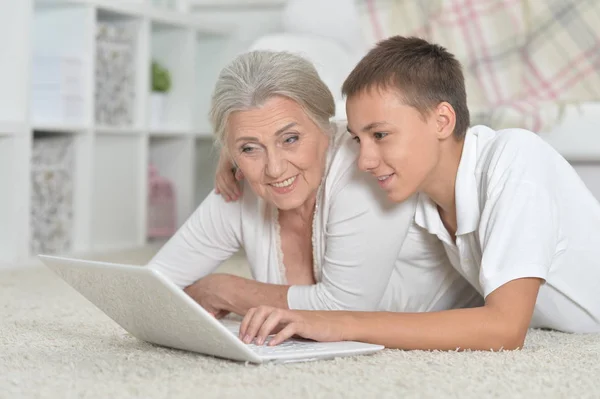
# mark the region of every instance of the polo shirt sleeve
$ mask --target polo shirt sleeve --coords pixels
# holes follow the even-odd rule
[[[159,271],[181,288],[185,288],[201,278],[211,273],[224,261],[233,255],[240,247],[240,227],[242,200],[226,203],[221,196],[212,191],[183,225],[149,262],[147,266]]]
[[[506,176],[488,192],[482,212],[478,231],[482,254],[482,259],[479,280],[484,297],[503,285],[513,280],[523,278],[535,278],[546,279],[557,245],[559,224],[557,208],[554,196],[544,185],[544,178],[539,181],[532,180],[532,174],[506,171]]]
[[[376,309],[380,302],[388,284],[398,256],[413,218],[417,199],[412,197],[400,204],[394,204],[387,200],[384,192],[378,186],[374,178],[352,166],[331,190],[335,192],[329,202],[329,215],[326,225],[325,244],[326,248],[322,266],[322,279],[318,284],[307,286],[291,286],[288,292],[288,306],[292,309],[315,310],[369,310]]]

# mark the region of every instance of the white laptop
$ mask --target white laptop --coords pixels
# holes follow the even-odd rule
[[[284,362],[308,361],[338,357],[369,354],[382,350],[383,346],[350,341],[321,343],[307,340],[291,339],[279,345],[271,347],[244,343],[238,338],[239,322],[231,321],[222,322],[216,319],[178,287],[159,272],[146,267],[65,258],[53,256],[38,255],[42,262],[123,328],[138,339],[162,346],[180,349],[233,360],[260,363],[271,361]]]

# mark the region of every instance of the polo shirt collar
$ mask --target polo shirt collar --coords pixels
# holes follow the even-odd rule
[[[436,204],[424,193],[419,193],[415,214],[415,223],[426,230],[430,233],[435,235],[440,236],[444,228],[443,224],[439,215]]]
[[[478,227],[480,219],[479,196],[478,184],[476,176],[476,171],[478,156],[477,146],[478,138],[473,129],[468,129],[463,146],[463,150],[457,173],[455,188],[455,199],[457,215],[457,236],[474,232]]]
[[[457,174],[455,186],[455,197],[457,216],[457,230],[456,235],[468,234],[475,231],[479,225],[480,215],[477,180],[475,175],[478,154],[477,151],[477,137],[473,130],[469,129],[466,135]],[[438,211],[437,206],[425,193],[419,193],[415,216],[415,223],[429,232],[439,237],[446,231]]]

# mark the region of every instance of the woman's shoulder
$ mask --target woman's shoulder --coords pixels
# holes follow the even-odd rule
[[[242,191],[240,197],[234,201],[226,201],[221,194],[217,194],[214,189],[209,193],[199,206],[198,210],[203,209],[204,214],[213,218],[217,217],[223,221],[223,223],[230,225],[240,225],[244,222],[254,223],[264,218],[260,215],[264,212],[265,205],[263,200],[255,194],[247,182],[243,179],[242,184]]]

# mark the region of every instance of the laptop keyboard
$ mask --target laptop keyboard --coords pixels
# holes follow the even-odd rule
[[[310,353],[323,350],[327,347],[327,344],[319,343],[312,341],[306,341],[291,339],[285,341],[275,346],[266,346],[272,337],[268,337],[264,345],[247,344],[248,347],[259,355],[264,355],[288,353]]]
[[[267,343],[271,340],[273,336],[268,336],[264,345],[246,344],[251,350],[260,355],[266,355],[288,353],[310,353],[321,350],[331,348],[327,343],[320,343],[312,341],[297,339],[289,339],[275,346],[267,346]],[[237,335],[239,331],[239,323],[234,322],[222,321],[223,324],[233,333]]]

